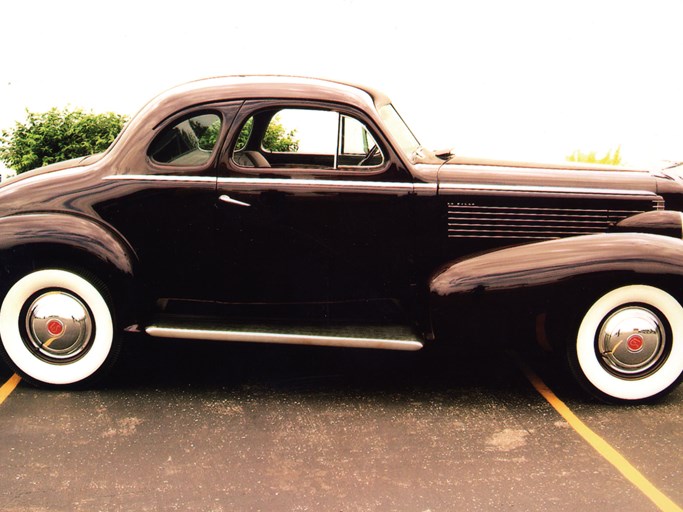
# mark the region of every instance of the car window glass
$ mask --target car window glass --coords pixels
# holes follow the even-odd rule
[[[262,142],[263,149],[270,151],[311,154],[334,155],[337,143],[338,113],[330,111],[297,109],[286,109],[279,112],[271,120]]]
[[[420,146],[420,144],[412,132],[392,105],[388,104],[379,109],[379,113],[389,130],[397,140],[401,148],[409,158]]]
[[[376,148],[376,143],[374,139],[363,123],[354,118],[348,116],[342,115],[340,121],[340,156],[360,156],[364,157]],[[361,164],[367,166],[379,165],[382,161],[381,155],[375,149],[375,153],[379,158],[371,158],[367,161]]]
[[[246,146],[250,138],[251,133],[253,128],[254,118],[250,117],[244,125],[239,133],[237,142],[235,147],[235,151],[242,151]]]
[[[243,125],[232,155],[233,162],[242,167],[291,168],[303,168],[333,170],[362,170],[379,166],[384,162],[384,156],[367,127],[359,119],[329,110],[322,110],[294,108],[275,111],[260,112],[250,117]]]
[[[205,113],[184,119],[166,128],[154,139],[148,151],[148,156],[154,161],[161,164],[175,166],[202,166],[208,162],[215,146],[221,129],[221,119],[216,113]]]

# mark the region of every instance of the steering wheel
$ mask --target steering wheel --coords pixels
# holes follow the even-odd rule
[[[379,151],[378,145],[374,144],[369,150],[367,154],[365,156],[357,165],[359,166],[363,166],[373,158]]]

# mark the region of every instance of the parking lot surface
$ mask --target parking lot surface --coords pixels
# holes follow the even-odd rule
[[[432,350],[412,354],[295,347],[277,347],[131,339],[112,377],[91,390],[45,391],[21,383],[0,406],[0,511],[186,510],[191,511],[328,511],[589,510],[645,511],[662,509],[599,454],[536,392],[509,353],[461,354]],[[560,370],[534,355],[519,355],[594,433],[606,441],[670,500],[670,511],[683,505],[683,388],[659,403],[645,406],[609,406],[590,401],[578,392]],[[13,375],[7,368],[0,366],[1,385]]]

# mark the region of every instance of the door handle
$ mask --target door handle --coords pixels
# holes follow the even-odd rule
[[[247,206],[245,207],[252,206],[248,203],[244,202],[231,198],[229,195],[226,194],[222,194],[224,195],[219,196],[220,201],[241,206]]]

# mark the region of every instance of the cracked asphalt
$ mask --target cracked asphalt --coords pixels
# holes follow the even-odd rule
[[[83,391],[38,390],[22,383],[0,407],[0,510],[7,511],[347,511],[566,510],[589,509],[631,511],[659,510],[652,502],[594,450],[536,392],[510,357],[501,352],[473,355],[435,350],[412,354],[302,347],[259,346],[131,339],[113,375],[96,388]],[[539,357],[521,354],[577,416],[615,448],[678,506],[683,505],[683,387],[658,404],[632,407],[600,405],[582,396],[556,367]],[[8,369],[0,366],[2,384],[12,375]]]

